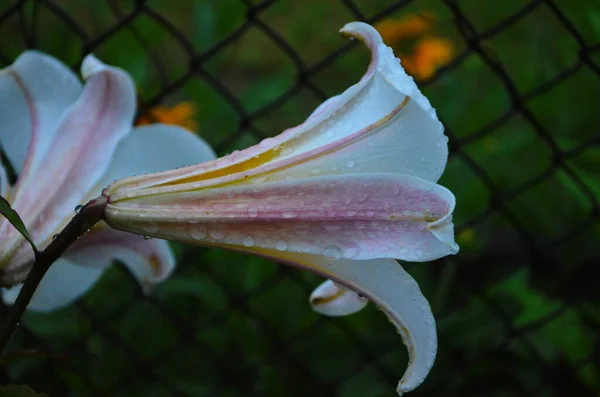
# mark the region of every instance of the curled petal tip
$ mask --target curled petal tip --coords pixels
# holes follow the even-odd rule
[[[94,54],[88,54],[84,59],[81,66],[81,73],[85,80],[86,79],[93,74],[100,72],[105,66]]]
[[[355,313],[363,309],[368,303],[367,299],[361,297],[356,293],[336,284],[332,280],[327,280],[317,287],[312,293],[309,299],[312,309],[321,314],[334,317],[339,316],[344,316]]]

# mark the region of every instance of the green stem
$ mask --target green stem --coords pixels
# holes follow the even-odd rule
[[[0,354],[8,343],[39,284],[50,267],[68,248],[73,243],[90,229],[103,218],[104,212],[107,202],[106,197],[102,196],[87,203],[73,218],[48,246],[45,250],[39,252],[31,269],[27,276],[19,294],[14,304],[9,312],[7,322],[0,327]]]

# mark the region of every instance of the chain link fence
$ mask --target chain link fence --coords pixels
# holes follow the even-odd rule
[[[600,132],[594,119],[600,98],[600,7],[593,1],[548,0],[489,2],[470,0],[328,0],[297,2],[292,0],[110,1],[3,0],[0,7],[0,63],[6,67],[25,48],[39,48],[76,67],[89,52],[132,73],[139,87],[141,116],[157,105],[193,101],[197,109],[198,132],[222,154],[248,146],[302,121],[319,102],[356,82],[367,64],[368,51],[337,36],[337,30],[352,19],[374,23],[424,11],[438,14],[438,34],[450,39],[456,48],[453,59],[419,84],[437,110],[450,138],[451,158],[441,183],[454,191],[458,203],[455,220],[461,253],[435,262],[406,265],[430,301],[439,326],[439,354],[431,375],[413,395],[482,396],[592,396],[600,394],[600,351],[599,266]],[[11,360],[2,367],[2,381],[26,383],[50,396],[391,396],[406,365],[405,347],[385,318],[372,307],[347,318],[329,319],[311,312],[306,299],[320,280],[315,276],[236,253],[175,245],[179,265],[174,277],[145,298],[124,266],[116,264],[78,304],[51,315],[26,314],[10,346],[33,353]]]

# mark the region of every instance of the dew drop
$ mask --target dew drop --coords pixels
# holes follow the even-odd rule
[[[282,240],[278,240],[275,244],[275,248],[280,251],[284,251],[288,248],[288,244],[284,241]]]
[[[83,207],[83,205],[77,205],[74,210],[77,215],[80,212]]]
[[[258,216],[258,210],[255,208],[249,208],[247,212],[250,217],[255,218]]]
[[[143,226],[143,230],[148,233],[153,233],[157,231],[158,229],[158,225],[155,223],[148,223]]]
[[[191,237],[196,240],[200,240],[206,237],[207,233],[207,229],[205,225],[198,225],[191,228],[190,228],[189,232]]]
[[[316,175],[321,173],[321,170],[317,168],[316,168],[311,171],[312,173],[312,174]]]
[[[354,216],[358,213],[355,211],[347,211],[347,215],[352,217],[353,216]]]
[[[353,168],[355,164],[356,163],[352,160],[347,160],[349,161],[345,161],[347,162],[345,163],[348,168]]]
[[[417,248],[418,249],[415,249],[414,253],[416,257],[421,257],[423,255],[423,251],[422,250]]]
[[[281,153],[284,157],[285,156],[289,155],[293,153],[295,149],[291,144],[287,144],[289,145],[286,145],[282,148]]]
[[[152,238],[150,236],[146,235],[142,237],[145,239],[143,240],[149,240]]]
[[[254,244],[254,240],[252,237],[248,236],[247,236],[242,239],[242,244],[247,247],[252,247]]]
[[[216,224],[218,225],[213,225],[209,227],[208,233],[210,237],[216,240],[218,240],[222,239],[226,236],[227,232],[226,226]]]
[[[359,301],[360,302],[368,302],[368,298],[360,294],[357,294],[357,298]]]
[[[290,210],[282,212],[282,217],[285,218],[289,219],[290,218],[294,218],[296,217],[296,213],[293,211]]]
[[[342,257],[342,253],[340,249],[339,248],[334,246],[329,246],[331,247],[326,247],[323,251],[323,255],[328,258],[339,259]]]
[[[343,257],[349,259],[355,258],[360,253],[360,249],[356,247],[349,247],[344,250]]]
[[[52,236],[52,240],[56,240],[59,236],[60,235],[56,234]]]

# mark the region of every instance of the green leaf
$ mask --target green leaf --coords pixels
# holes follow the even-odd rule
[[[30,244],[33,250],[37,255],[38,251],[35,245],[33,240],[25,226],[22,220],[16,211],[12,208],[10,204],[4,197],[0,196],[0,214],[4,215],[9,222],[17,229]]]
[[[46,394],[37,393],[27,386],[25,385],[10,385],[8,386],[0,387],[0,397],[48,397]]]

